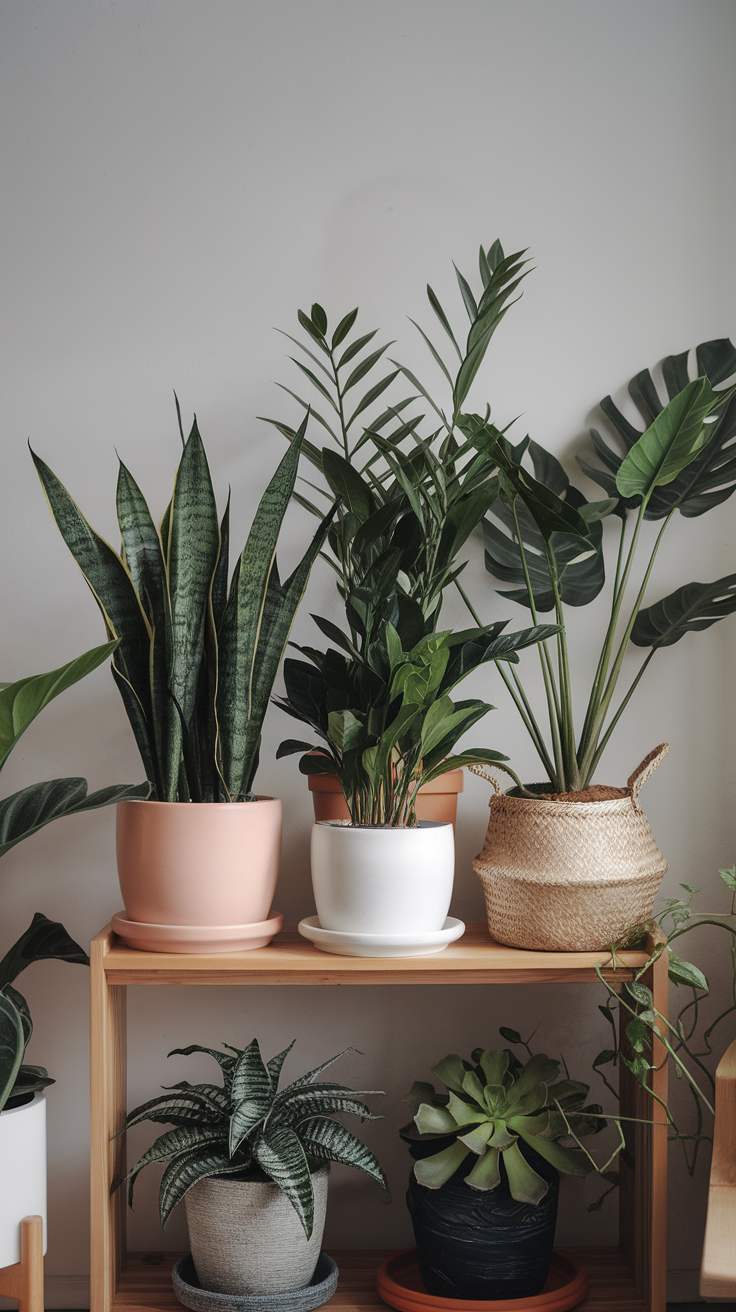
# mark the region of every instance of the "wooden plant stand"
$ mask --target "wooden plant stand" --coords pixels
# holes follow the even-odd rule
[[[504,947],[491,941],[485,925],[470,925],[463,938],[436,956],[388,959],[332,956],[319,951],[293,931],[285,932],[264,949],[236,953],[177,955],[126,949],[107,926],[91,943],[91,1312],[157,1312],[178,1307],[169,1274],[180,1253],[127,1254],[125,1236],[125,1189],[110,1196],[110,1182],[126,1173],[125,1136],[114,1138],[124,1127],[126,1112],[126,988],[135,985],[377,985],[561,983],[600,984],[594,966],[601,965],[605,977],[619,986],[647,961],[650,951],[624,952],[614,973],[607,953],[531,952]],[[591,1288],[581,1307],[586,1312],[666,1312],[666,1212],[667,1130],[655,1104],[623,1066],[620,1072],[621,1114],[659,1124],[632,1124],[627,1132],[629,1167],[621,1163],[619,1246],[573,1249],[587,1268]],[[334,1251],[342,1276],[331,1306],[344,1312],[367,1312],[386,1308],[375,1292],[375,1273],[388,1250]],[[653,990],[655,1009],[667,1015],[667,962],[665,953],[642,980]],[[666,1099],[667,1071],[661,1046],[655,1041],[653,1087],[659,1098]]]
[[[19,1304],[19,1312],[44,1312],[43,1220],[40,1215],[25,1217],[20,1224],[21,1234],[20,1238],[21,1256],[20,1262],[0,1269],[0,1295],[17,1300]]]

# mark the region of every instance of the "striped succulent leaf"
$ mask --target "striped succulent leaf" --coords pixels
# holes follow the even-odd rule
[[[382,1188],[387,1189],[387,1180],[375,1156],[359,1139],[340,1123],[323,1116],[317,1116],[299,1124],[298,1132],[308,1156],[322,1160],[334,1161],[362,1170],[380,1184]]]
[[[261,1169],[282,1189],[297,1213],[307,1238],[311,1238],[314,1216],[314,1199],[310,1167],[305,1150],[296,1131],[289,1127],[281,1127],[273,1131],[265,1131],[257,1140],[254,1146],[254,1157]]]
[[[135,1181],[141,1170],[148,1164],[164,1161],[182,1154],[196,1151],[200,1155],[204,1149],[209,1155],[216,1147],[224,1151],[227,1141],[223,1131],[213,1127],[184,1125],[173,1129],[158,1138],[154,1144],[145,1152],[124,1178],[129,1183],[128,1194],[129,1205],[132,1207]]]
[[[235,1174],[242,1170],[242,1164],[232,1164],[226,1155],[210,1149],[194,1148],[172,1158],[165,1170],[161,1182],[159,1197],[159,1213],[163,1229],[173,1209],[183,1198],[190,1188],[201,1180],[212,1176]]]

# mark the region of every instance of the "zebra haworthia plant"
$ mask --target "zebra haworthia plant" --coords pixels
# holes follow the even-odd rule
[[[126,1129],[147,1120],[172,1125],[141,1157],[127,1176],[129,1203],[132,1207],[135,1181],[141,1170],[151,1162],[168,1162],[161,1181],[159,1201],[162,1228],[176,1205],[196,1182],[213,1176],[272,1181],[283,1191],[296,1212],[308,1239],[313,1229],[314,1203],[311,1172],[324,1162],[338,1162],[362,1170],[386,1189],[386,1179],[375,1157],[361,1141],[333,1117],[346,1112],[358,1116],[361,1121],[377,1119],[359,1099],[382,1091],[355,1091],[343,1085],[317,1079],[342,1053],[338,1054],[279,1091],[281,1068],[295,1041],[268,1062],[263,1061],[257,1039],[242,1050],[225,1045],[227,1053],[196,1045],[174,1050],[168,1056],[205,1053],[215,1058],[221,1069],[224,1084],[191,1084],[185,1080],[128,1113]],[[121,1179],[113,1182],[113,1190],[125,1182]]]
[[[272,688],[295,613],[326,532],[327,520],[320,525],[299,565],[282,584],[276,564],[276,542],[295,482],[306,418],[261,498],[246,544],[228,585],[229,503],[220,522],[206,456],[195,418],[178,467],[172,497],[158,531],[139,486],[121,460],[117,488],[117,513],[122,542],[120,555],[92,528],[72,498],[44,461],[32,453],[52,513],[100,608],[109,638],[118,639],[111,667],[157,800],[207,802],[252,800],[251,787],[258,763],[262,725]]]
[[[542,1054],[533,1055],[525,1066],[507,1049],[488,1051],[475,1049],[470,1062],[451,1053],[431,1069],[446,1086],[450,1094],[438,1094],[430,1083],[416,1081],[405,1100],[414,1113],[413,1121],[400,1132],[410,1145],[437,1139],[439,1151],[415,1161],[414,1174],[421,1185],[438,1190],[470,1159],[464,1182],[477,1191],[493,1191],[501,1182],[501,1157],[512,1197],[521,1202],[537,1205],[550,1187],[523,1155],[520,1144],[526,1144],[557,1169],[568,1174],[586,1176],[595,1165],[587,1153],[559,1142],[563,1137],[594,1134],[603,1127],[599,1105],[584,1106],[590,1087],[572,1079],[557,1080],[561,1063]]]

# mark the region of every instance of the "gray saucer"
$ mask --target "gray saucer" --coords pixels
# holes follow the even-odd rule
[[[321,1251],[312,1281],[304,1288],[290,1292],[266,1294],[233,1295],[211,1292],[202,1289],[198,1281],[192,1257],[188,1255],[176,1263],[172,1271],[173,1286],[177,1299],[192,1312],[312,1312],[328,1301],[336,1290],[339,1271],[334,1259]]]

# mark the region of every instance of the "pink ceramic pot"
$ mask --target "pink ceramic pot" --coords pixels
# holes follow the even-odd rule
[[[126,911],[126,941],[142,948],[144,943],[132,943],[131,922],[147,926],[202,928],[211,931],[205,937],[210,944],[219,936],[211,930],[223,930],[222,938],[230,943],[226,930],[263,926],[267,922],[278,876],[281,844],[282,800],[262,797],[254,802],[230,803],[175,803],[151,801],[130,801],[117,804],[117,860],[120,885]],[[183,933],[182,943],[194,941],[197,934]],[[178,950],[194,950],[185,946]]]

